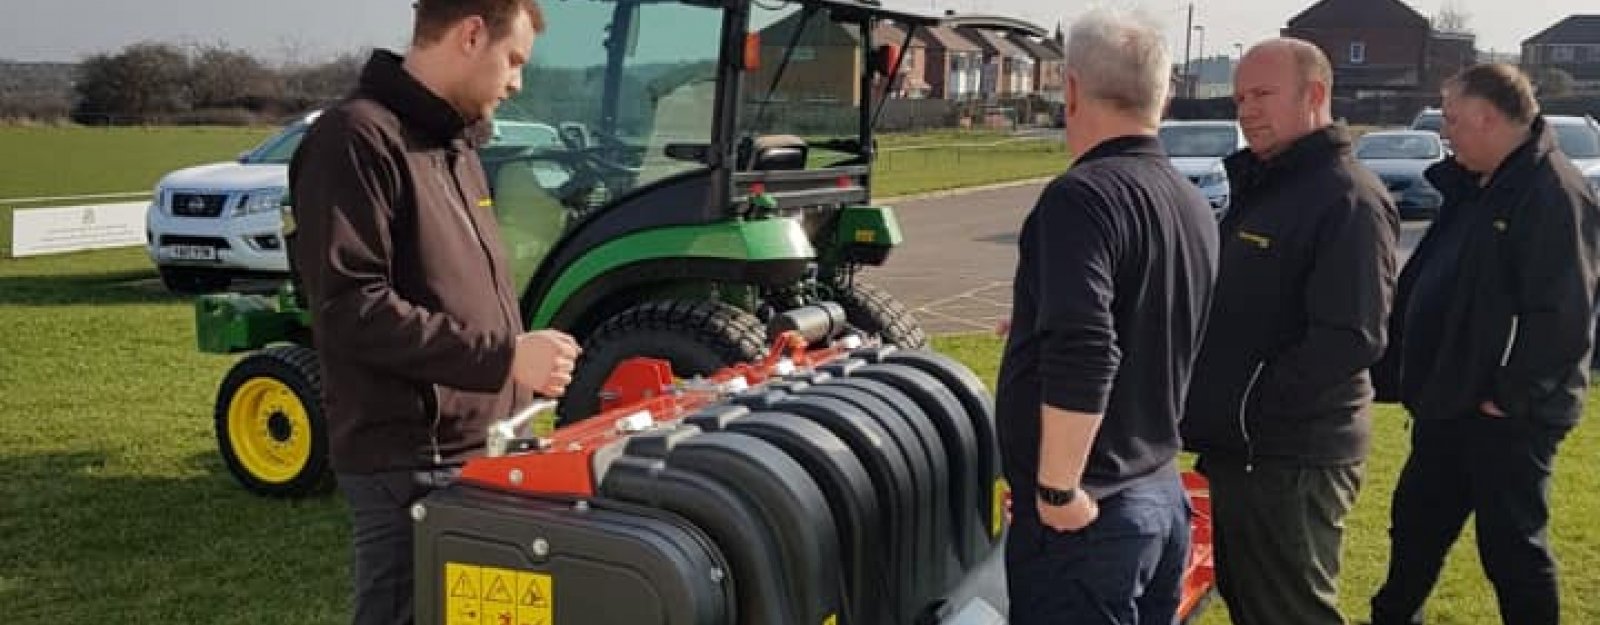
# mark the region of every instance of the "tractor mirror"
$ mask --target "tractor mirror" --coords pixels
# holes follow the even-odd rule
[[[873,70],[881,76],[892,77],[897,74],[900,57],[900,46],[891,44],[879,45],[874,51],[872,59]]]
[[[743,69],[750,72],[760,71],[761,62],[761,38],[759,33],[748,33],[745,39],[744,55],[743,62]]]

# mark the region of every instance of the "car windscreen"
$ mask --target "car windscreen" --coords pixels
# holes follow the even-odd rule
[[[1600,158],[1600,132],[1586,124],[1552,124],[1556,135],[1558,145],[1562,152],[1570,158]]]
[[[1418,116],[1412,125],[1412,130],[1425,130],[1439,132],[1442,130],[1443,118],[1441,114],[1425,114]]]
[[[295,124],[270,138],[244,157],[241,162],[248,164],[288,164],[292,158],[302,139],[307,126],[303,124]]]
[[[1166,126],[1159,129],[1158,136],[1164,150],[1170,157],[1224,157],[1238,150],[1237,130],[1230,126]]]
[[[1368,135],[1359,140],[1356,152],[1357,159],[1434,159],[1441,157],[1440,145],[1434,138],[1422,135]]]

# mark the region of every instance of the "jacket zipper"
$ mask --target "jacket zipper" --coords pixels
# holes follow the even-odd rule
[[[1504,348],[1500,364],[1502,368],[1507,366],[1516,343],[1520,320],[1518,315],[1512,315],[1510,322],[1510,329],[1506,344]]]
[[[433,420],[430,432],[430,438],[433,451],[434,466],[441,466],[443,462],[442,454],[438,438],[437,431],[442,419],[442,408],[440,404],[441,398],[436,384],[430,384],[428,388],[433,397]]]
[[[1247,418],[1247,407],[1251,396],[1265,367],[1265,360],[1257,364],[1254,369],[1245,389],[1238,408],[1238,423],[1245,443],[1246,451],[1245,471],[1248,473],[1253,471],[1253,443],[1249,432]]]
[[[463,203],[458,205],[451,201],[453,210],[466,228],[472,233],[488,263],[497,299],[497,303],[503,315],[507,317],[513,327],[517,326],[515,320],[509,318],[503,305],[498,303],[505,300],[498,271],[493,260],[492,252],[476,227],[469,213],[471,202],[467,197],[455,168],[455,152],[447,152],[443,162],[450,171],[448,179],[439,172],[440,181],[453,190],[453,195]],[[438,429],[442,420],[442,408],[436,385],[429,385],[435,397],[434,408],[434,417],[430,432],[436,465],[442,465],[443,459],[438,440]]]

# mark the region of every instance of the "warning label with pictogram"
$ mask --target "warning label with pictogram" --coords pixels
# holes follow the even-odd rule
[[[492,567],[476,566],[447,562],[444,573],[445,610],[444,617],[446,625],[554,625],[553,610],[553,577],[546,573],[532,573]]]

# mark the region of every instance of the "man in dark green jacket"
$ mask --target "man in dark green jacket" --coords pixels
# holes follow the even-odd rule
[[[1383,354],[1384,330],[1397,270],[1394,252],[1399,229],[1397,211],[1382,184],[1353,158],[1347,130],[1333,123],[1330,104],[1331,68],[1320,50],[1305,41],[1282,39],[1259,44],[1243,57],[1236,76],[1236,101],[1249,148],[1226,160],[1235,199],[1222,223],[1222,255],[1211,316],[1189,391],[1182,429],[1185,447],[1199,454],[1198,468],[1211,482],[1219,590],[1236,625],[1344,625],[1336,604],[1343,518],[1354,505],[1369,444],[1371,387],[1367,369]]]
[[[1421,609],[1468,515],[1475,513],[1479,552],[1506,624],[1556,624],[1559,619],[1556,567],[1547,542],[1549,476],[1558,445],[1579,418],[1586,389],[1599,260],[1600,209],[1579,171],[1558,151],[1553,134],[1540,117],[1529,80],[1512,66],[1494,64],[1471,67],[1447,83],[1444,93],[1445,132],[1457,154],[1428,171],[1429,180],[1445,195],[1444,207],[1403,272],[1390,331],[1394,339],[1376,374],[1380,401],[1401,400],[1414,420],[1411,452],[1393,497],[1389,578],[1371,602],[1374,625],[1421,623]]]

